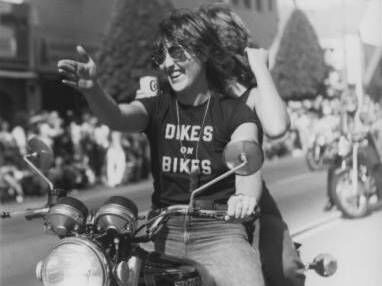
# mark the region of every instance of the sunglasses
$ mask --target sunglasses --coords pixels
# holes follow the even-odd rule
[[[158,68],[164,63],[166,56],[166,51],[170,57],[175,61],[179,62],[186,61],[188,58],[185,50],[182,46],[178,45],[172,45],[174,46],[166,47],[166,48],[163,46],[159,48],[152,54],[152,58],[153,66],[157,68]]]

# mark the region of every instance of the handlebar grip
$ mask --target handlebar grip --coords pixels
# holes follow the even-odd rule
[[[196,211],[196,214],[201,217],[209,218],[213,218],[214,219],[228,222],[231,221],[242,221],[240,222],[250,221],[257,218],[259,216],[259,212],[256,208],[251,215],[245,218],[241,219],[232,218],[228,216],[227,211],[228,210],[200,210]]]
[[[37,218],[42,218],[46,215],[43,213],[35,213],[33,214],[25,215],[25,219],[27,220],[31,220]]]
[[[25,216],[26,219],[29,220],[36,218],[41,218],[45,216],[49,210],[49,208],[47,207],[42,207],[44,208],[29,209],[21,211],[10,212],[8,211],[2,211],[1,216],[1,218],[9,218],[14,217]]]
[[[28,212],[25,216],[26,221],[27,220],[31,220],[37,218],[42,218],[48,213],[49,209],[48,207],[44,207],[46,208],[29,209],[27,209],[27,213]]]

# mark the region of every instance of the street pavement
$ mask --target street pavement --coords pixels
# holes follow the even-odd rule
[[[305,233],[296,239],[304,244],[301,249],[302,260],[307,261],[312,260],[318,251],[325,253],[329,253],[337,259],[338,263],[338,271],[331,277],[323,278],[313,273],[308,273],[306,286],[316,286],[320,285],[331,286],[354,286],[358,285],[373,286],[378,286],[382,285],[382,273],[381,269],[382,263],[382,212],[378,211],[365,218],[357,220],[348,220],[338,219]]]
[[[307,262],[320,252],[328,252],[337,257],[339,266],[338,274],[331,278],[322,278],[312,273],[308,273],[306,286],[325,285],[359,285],[376,286],[382,285],[382,275],[379,270],[378,266],[382,265],[382,246],[377,242],[382,242],[381,211],[360,220],[344,220],[337,211],[323,212],[323,207],[326,203],[325,190],[325,172],[309,172],[302,157],[294,158],[290,157],[267,163],[264,168],[264,177],[284,216],[296,241],[303,243],[301,250],[302,258]],[[54,236],[44,234],[42,230],[42,224],[40,220],[28,222],[21,217],[0,221],[1,233],[0,239],[1,267],[1,285],[14,286],[27,286],[41,285],[34,277],[34,271],[36,262],[44,257],[58,239]],[[141,211],[147,209],[150,204],[149,199],[151,192],[151,180],[115,189],[99,188],[95,190],[78,192],[72,195],[84,201],[89,208],[96,208],[109,196],[119,194],[126,195],[137,203]],[[24,205],[11,204],[0,206],[2,212],[5,207],[9,210],[18,210],[28,207],[34,207],[44,204],[40,199],[30,199]]]

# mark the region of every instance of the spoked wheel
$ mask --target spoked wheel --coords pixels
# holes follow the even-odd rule
[[[358,218],[363,217],[367,215],[369,210],[368,206],[367,187],[364,182],[358,179],[357,191],[353,191],[352,176],[352,170],[345,170],[338,174],[333,194],[333,198],[336,205],[345,217],[352,218]]]

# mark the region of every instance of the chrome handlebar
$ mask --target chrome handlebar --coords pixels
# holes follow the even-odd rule
[[[50,207],[40,207],[42,208],[27,209],[27,210],[11,212],[3,211],[0,216],[2,218],[8,218],[12,217],[25,216],[26,219],[29,220],[36,218],[43,218],[49,211]]]
[[[142,225],[136,230],[135,235],[137,235],[142,229],[146,227],[146,235],[140,237],[136,236],[134,240],[138,242],[146,242],[152,240],[153,236],[159,232],[161,228],[168,219],[172,216],[193,216],[201,218],[209,218],[221,221],[228,222],[241,223],[253,220],[258,218],[260,211],[258,206],[250,216],[243,219],[231,219],[228,215],[226,210],[218,210],[202,209],[192,208],[188,205],[173,205],[168,207],[161,210],[158,215],[148,219],[147,222]]]

